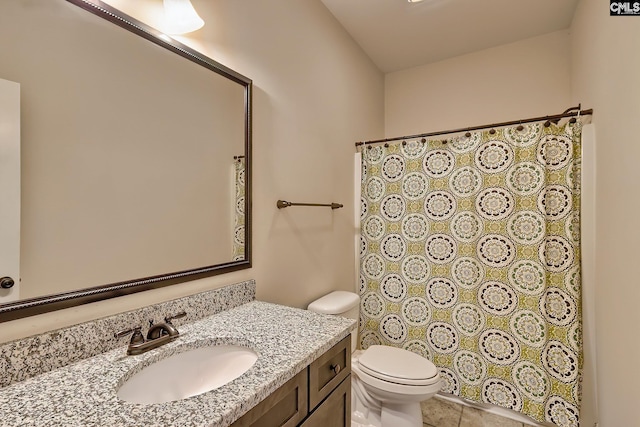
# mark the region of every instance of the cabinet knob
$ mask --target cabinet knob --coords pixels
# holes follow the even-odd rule
[[[3,277],[1,278],[0,279],[0,287],[4,289],[8,289],[13,287],[15,283],[13,279],[10,277]]]
[[[330,369],[334,372],[335,375],[339,374],[340,370],[341,372],[341,368],[340,364],[336,364],[334,365],[330,365]]]

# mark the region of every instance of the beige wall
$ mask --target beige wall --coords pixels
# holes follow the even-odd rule
[[[570,106],[570,71],[569,38],[567,30],[545,35],[406,70],[390,73],[385,76],[385,133],[387,137],[392,137],[478,125],[560,113]]]
[[[595,307],[597,351],[597,388],[601,426],[640,426],[640,414],[638,410],[640,371],[636,366],[640,353],[640,311],[637,306],[640,299],[639,277],[636,271],[640,230],[635,226],[640,208],[640,199],[637,188],[640,181],[640,146],[635,126],[640,115],[640,17],[610,17],[605,3],[595,0],[582,0],[576,12],[571,29],[572,63],[572,100],[594,108],[593,120],[597,137],[596,160],[596,284]]]
[[[254,156],[253,172],[253,268],[186,284],[132,295],[6,323],[0,329],[1,342],[209,289],[250,278],[256,278],[258,299],[301,307],[322,294],[335,289],[354,289],[353,230],[353,141],[381,137],[383,133],[383,76],[318,0],[272,0],[265,2],[242,0],[193,0],[194,5],[207,24],[191,42],[209,56],[254,80],[253,130]],[[327,208],[291,208],[279,211],[274,205],[279,198],[300,202],[341,202],[346,208],[333,211]]]
[[[211,53],[218,53],[230,66],[254,79],[256,89],[254,111],[254,206],[255,217],[254,238],[254,276],[257,281],[257,297],[263,300],[303,307],[316,298],[333,289],[355,290],[352,238],[353,228],[353,164],[354,142],[363,138],[383,136],[383,76],[318,0],[281,0],[265,2],[228,0],[218,2],[200,1],[201,8],[210,16],[218,16],[207,30],[215,42],[211,46]],[[346,208],[340,209],[294,207],[279,211],[274,205],[278,199],[300,202],[342,202]],[[229,22],[219,17],[232,18]]]

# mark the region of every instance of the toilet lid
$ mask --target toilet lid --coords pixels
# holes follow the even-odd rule
[[[414,385],[427,385],[439,380],[438,375],[438,370],[434,364],[427,359],[407,350],[388,346],[374,345],[363,352],[358,361],[360,368],[368,374],[380,379],[401,384]]]

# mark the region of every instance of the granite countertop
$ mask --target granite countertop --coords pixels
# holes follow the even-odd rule
[[[256,301],[235,308],[178,328],[182,334],[177,340],[139,356],[127,356],[125,346],[3,388],[0,394],[0,424],[12,426],[204,426],[228,426],[346,336],[355,325],[355,320],[313,313],[309,311]],[[120,400],[116,395],[117,390],[124,381],[155,361],[186,350],[214,344],[235,344],[250,347],[258,354],[258,360],[246,373],[218,389],[193,397],[173,402],[145,405],[131,403]]]

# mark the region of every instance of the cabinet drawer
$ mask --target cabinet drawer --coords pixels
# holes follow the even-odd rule
[[[349,335],[321,356],[309,366],[309,410],[311,411],[337,387],[351,372],[351,337]]]
[[[329,396],[299,427],[350,427],[351,423],[351,376],[349,375]]]
[[[307,369],[305,369],[298,374],[269,396],[234,423],[233,422],[232,427],[292,427],[297,425],[301,420],[305,418],[308,412],[307,399]]]

